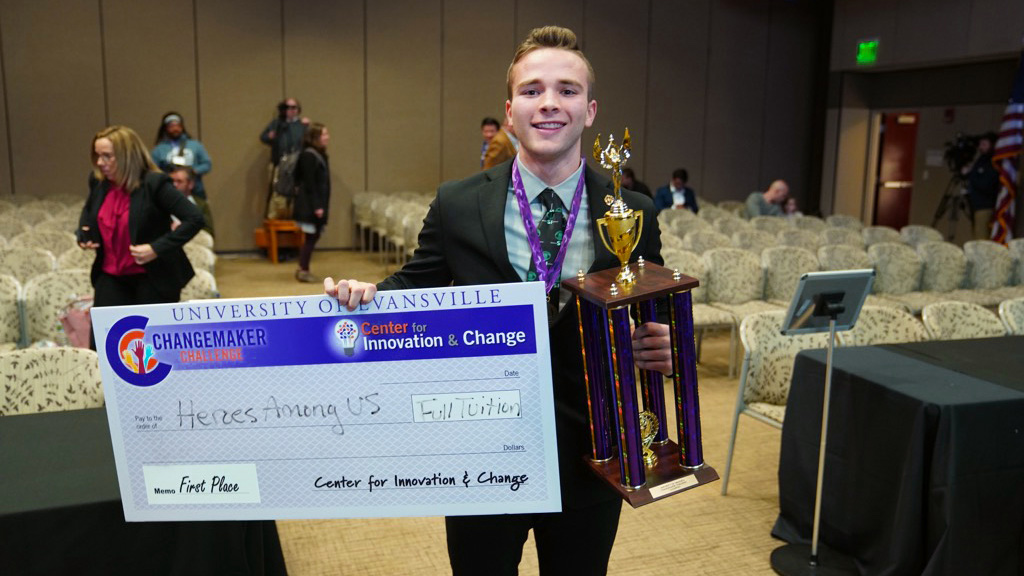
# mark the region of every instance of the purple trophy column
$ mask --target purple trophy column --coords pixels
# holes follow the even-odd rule
[[[659,425],[659,429],[653,441],[654,444],[660,444],[668,440],[666,409],[662,374],[656,371],[646,370],[640,370],[641,389],[643,393],[644,409],[654,414],[657,418]],[[642,301],[637,304],[641,323],[657,321],[656,303],[654,299]]]
[[[700,466],[704,463],[702,447],[696,366],[696,356],[692,310],[692,296],[690,291],[671,294],[670,301],[671,341],[673,352],[673,362],[676,408],[680,449],[680,464],[693,469]]]
[[[608,418],[610,411],[608,394],[610,389],[609,383],[606,339],[607,329],[602,309],[577,296],[585,379],[592,446],[591,459],[599,462],[609,460],[612,456],[611,423]]]
[[[627,488],[638,488],[643,486],[646,482],[639,425],[638,401],[634,373],[629,311],[628,306],[608,311],[612,347],[612,366],[616,399],[616,409],[619,437],[620,484]]]

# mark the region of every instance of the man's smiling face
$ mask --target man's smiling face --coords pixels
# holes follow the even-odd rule
[[[526,165],[561,162],[580,157],[580,140],[583,130],[591,125],[596,115],[597,102],[588,98],[589,85],[587,66],[579,56],[567,50],[552,48],[541,48],[528,53],[512,68],[512,99],[506,103],[506,115],[520,142],[520,154]]]

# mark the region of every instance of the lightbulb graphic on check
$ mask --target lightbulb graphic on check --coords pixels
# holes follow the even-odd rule
[[[359,335],[357,326],[355,322],[349,319],[343,319],[338,322],[335,327],[335,333],[342,345],[343,350],[346,356],[353,356],[355,343]]]

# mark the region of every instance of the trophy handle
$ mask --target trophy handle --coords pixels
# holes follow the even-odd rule
[[[598,235],[606,249],[613,254],[615,254],[614,250],[606,237],[606,233],[601,231],[603,230],[607,231],[607,223],[606,218],[600,218],[596,220],[597,225]]]
[[[644,213],[641,211],[637,211],[636,214],[637,221],[636,225],[637,231],[635,236],[635,240],[630,248],[630,253],[632,253],[636,248],[638,246],[643,229],[643,221]]]

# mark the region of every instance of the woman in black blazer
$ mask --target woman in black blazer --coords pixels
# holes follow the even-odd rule
[[[309,272],[310,258],[323,229],[327,222],[331,187],[327,150],[329,139],[329,132],[323,124],[313,122],[306,131],[303,144],[303,150],[298,159],[295,171],[295,183],[297,190],[294,204],[293,217],[304,232],[304,242],[299,255],[299,266],[295,273],[296,279],[302,282],[317,282],[321,280]]]
[[[96,167],[90,179],[90,193],[81,215],[78,236],[80,246],[85,249],[94,249],[98,251],[90,274],[94,290],[94,307],[177,302],[182,288],[195,274],[181,247],[202,228],[204,222],[201,211],[173,186],[171,179],[156,167],[140,137],[132,129],[121,126],[111,126],[97,133],[92,142],[92,163]],[[182,221],[179,227],[171,231],[171,215]]]

